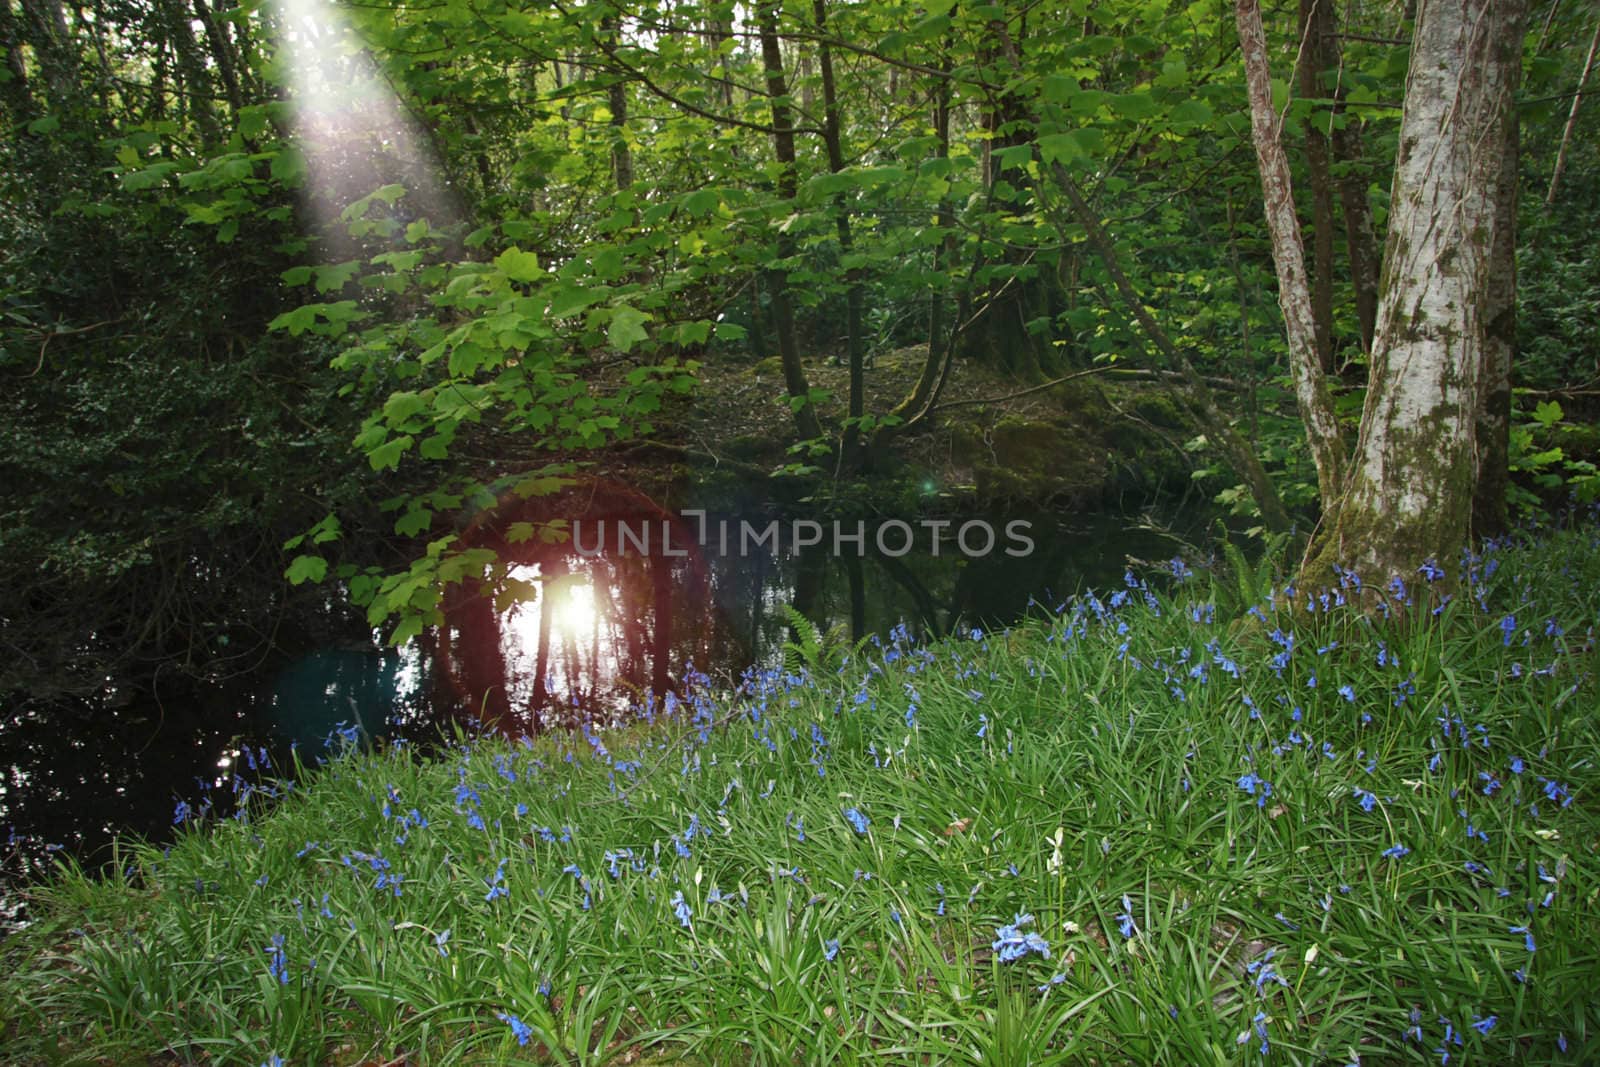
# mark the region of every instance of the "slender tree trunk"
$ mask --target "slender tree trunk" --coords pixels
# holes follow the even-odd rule
[[[1370,354],[1377,311],[1380,261],[1368,197],[1360,119],[1345,110],[1345,88],[1340,80],[1322,88],[1333,101],[1330,119],[1332,156],[1337,168],[1333,174],[1342,213],[1363,353]],[[1333,0],[1311,0],[1307,45],[1314,50],[1321,72],[1340,70],[1342,65]]]
[[[233,45],[221,23],[206,0],[192,0],[193,11],[204,27],[208,48],[222,83],[232,112],[236,115],[245,104],[237,74],[237,58],[234,53]]]
[[[79,99],[79,68],[77,51],[60,0],[22,0],[23,37],[32,45],[38,69],[47,93],[49,104],[47,110],[61,112],[71,108]]]
[[[845,431],[841,449],[842,461],[846,469],[855,470],[861,465],[862,455],[859,422],[865,412],[864,389],[863,288],[858,268],[848,267],[846,271],[846,329],[849,376],[848,416],[852,421]],[[830,171],[836,174],[845,171],[846,163],[831,49],[827,42],[826,0],[813,0],[813,14],[820,42],[818,57],[824,101],[824,139]],[[843,193],[835,197],[834,214],[841,259],[847,259],[853,254],[853,238],[849,202]]]
[[[1307,171],[1312,197],[1312,235],[1311,308],[1316,353],[1324,374],[1334,371],[1333,308],[1334,216],[1329,137],[1325,131],[1326,113],[1316,112],[1311,115],[1305,125]],[[1298,74],[1302,97],[1318,100],[1326,95],[1323,80],[1326,64],[1317,22],[1317,10],[1328,6],[1333,0],[1300,0],[1299,22],[1301,45]],[[1259,26],[1259,7],[1254,11]]]
[[[946,299],[937,291],[930,300],[926,354],[920,375],[912,391],[893,411],[893,415],[903,420],[913,418],[930,407],[942,366],[947,362],[949,343],[945,321]],[[948,78],[935,79],[931,89],[931,118],[936,139],[935,158],[948,161],[950,150],[951,91]],[[936,274],[948,268],[955,255],[954,214],[949,197],[941,197],[936,214],[937,225],[946,235],[933,251],[933,266]],[[951,65],[947,54],[941,61],[940,70],[947,72]],[[885,431],[879,430],[878,438],[882,438]]]
[[[1326,507],[1324,527],[1308,558],[1308,578],[1325,581],[1331,564],[1350,565],[1369,585],[1412,573],[1425,559],[1449,560],[1468,535],[1475,487],[1482,477],[1476,435],[1491,317],[1510,294],[1490,295],[1491,286],[1510,282],[1491,269],[1506,226],[1503,181],[1507,123],[1514,122],[1512,94],[1520,67],[1525,8],[1521,0],[1423,0],[1418,4],[1396,164],[1381,298],[1366,403],[1354,460],[1339,498]]]
[[[781,263],[765,272],[766,285],[771,302],[772,318],[788,395],[795,403],[794,416],[800,437],[811,439],[821,437],[820,423],[809,399],[809,390],[796,334],[792,298],[786,264],[796,253],[795,242],[790,235],[781,231],[776,237],[776,254]],[[793,202],[797,196],[796,151],[788,93],[778,33],[777,5],[769,1],[757,7],[757,20],[773,130],[774,153],[779,166],[778,193],[782,199]]]
[[[1343,451],[1333,404],[1325,382],[1325,363],[1320,354],[1314,308],[1304,269],[1299,223],[1295,212],[1288,160],[1281,142],[1281,121],[1272,106],[1266,44],[1257,0],[1237,0],[1235,14],[1245,65],[1253,134],[1264,193],[1266,217],[1279,284],[1279,302],[1285,323],[1298,406],[1305,425],[1318,475],[1319,494],[1324,501],[1332,500],[1340,490]]]
[[[1345,116],[1340,124],[1335,126],[1332,137],[1333,152],[1340,168],[1337,183],[1345,231],[1363,353],[1371,353],[1377,317],[1380,261],[1364,171],[1364,151],[1360,123],[1353,117]]]
[[[8,78],[0,87],[4,102],[14,120],[32,119],[36,111],[29,86],[23,47],[24,40],[21,28],[11,8],[11,0],[0,0],[0,48],[3,52]]]
[[[1183,376],[1191,400],[1213,441],[1233,470],[1244,479],[1268,529],[1281,532],[1291,527],[1291,522],[1257,455],[1232,427],[1216,403],[1214,396],[1192,364],[1151,314],[1121,267],[1115,248],[1075,181],[1060,163],[1054,163],[1050,169],[1068,199],[1073,215],[1084,229],[1088,243],[1101,259],[1125,307],[1169,364]]]
[[[1512,373],[1516,351],[1516,302],[1517,284],[1516,253],[1520,163],[1520,131],[1513,104],[1504,123],[1504,141],[1495,199],[1497,222],[1488,267],[1483,368],[1476,425],[1476,481],[1474,485],[1472,531],[1477,538],[1498,535],[1508,528],[1507,501]],[[1512,82],[1508,93],[1515,91],[1520,77],[1520,61],[1508,72]]]
[[[1554,204],[1560,180],[1564,171],[1568,150],[1587,83],[1594,65],[1597,48],[1600,44],[1600,17],[1597,17],[1596,26],[1590,42],[1587,55],[1577,89],[1572,99],[1559,148],[1545,202],[1547,208]]]
[[[631,150],[627,140],[628,105],[626,83],[620,77],[608,87],[607,98],[612,138],[610,151],[615,188],[620,192],[631,188],[634,181],[634,168]],[[601,19],[600,31],[603,36],[615,43],[617,36],[617,29],[614,17]]]

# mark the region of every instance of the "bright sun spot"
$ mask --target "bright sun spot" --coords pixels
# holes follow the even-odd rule
[[[553,629],[574,637],[590,633],[596,621],[596,605],[592,585],[574,583],[566,588],[564,594],[558,593],[551,604]]]
[[[502,625],[511,645],[530,652],[538,647],[541,612],[549,610],[551,637],[554,642],[566,638],[579,638],[591,634],[598,618],[598,608],[593,587],[582,579],[569,578],[547,583],[540,582],[535,567],[513,567],[510,576],[520,581],[539,583],[540,589],[537,598],[517,604],[506,614]]]

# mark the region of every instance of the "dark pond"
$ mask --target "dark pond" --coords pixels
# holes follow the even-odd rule
[[[37,873],[61,850],[97,864],[111,859],[107,844],[120,831],[158,840],[170,832],[176,803],[228,810],[234,766],[269,748],[283,767],[291,746],[310,763],[337,724],[426,743],[454,723],[473,720],[514,733],[574,727],[580,720],[614,722],[673,688],[690,669],[730,684],[751,664],[777,662],[791,633],[787,605],[821,625],[854,635],[886,631],[901,621],[926,638],[960,625],[1002,626],[1081,588],[1119,585],[1127,559],[1164,560],[1204,538],[1202,515],[1012,514],[964,518],[929,515],[809,522],[753,509],[670,513],[628,490],[596,483],[575,494],[506,512],[465,532],[465,543],[494,547],[515,565],[497,596],[456,596],[445,603],[445,623],[399,649],[380,647],[370,635],[284,657],[253,672],[202,685],[157,677],[137,697],[108,690],[98,701],[16,700],[0,714],[0,832],[9,835],[0,880]],[[566,542],[547,543],[538,534],[563,519]]]

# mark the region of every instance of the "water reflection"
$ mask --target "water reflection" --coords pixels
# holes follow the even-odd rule
[[[274,765],[287,771],[291,743],[310,764],[338,723],[351,723],[364,733],[429,743],[454,722],[476,720],[513,735],[621,721],[675,689],[691,670],[730,688],[750,664],[774,665],[791,635],[784,607],[791,605],[825,632],[838,625],[854,638],[904,623],[921,638],[937,637],[961,623],[993,628],[1017,621],[1036,600],[1050,610],[1077,588],[1119,586],[1128,555],[1156,561],[1199,539],[1199,515],[1170,535],[1128,516],[1032,516],[1034,548],[1026,557],[921,551],[895,556],[875,551],[834,553],[830,544],[743,553],[712,538],[701,547],[696,524],[629,490],[598,483],[487,513],[462,540],[494,549],[513,565],[493,587],[459,590],[445,605],[445,622],[402,648],[386,649],[362,630],[316,643],[307,629],[301,648],[254,676],[231,676],[217,683],[166,678],[120,679],[95,700],[14,696],[0,700],[0,882],[48,869],[54,844],[92,864],[106,858],[110,837],[129,830],[157,841],[171,832],[175,801],[227,816],[245,752],[271,750]],[[526,537],[527,524],[561,520],[581,536],[557,543]],[[706,516],[708,523],[769,523],[772,516],[755,509]],[[601,546],[593,534],[602,522],[611,533]]]
[[[474,528],[469,544],[490,546],[514,563],[499,585],[459,593],[446,607],[444,627],[430,637],[437,675],[446,686],[440,696],[455,712],[512,735],[624,721],[674,689],[689,670],[730,685],[753,663],[777,663],[790,633],[784,606],[790,605],[825,631],[840,625],[853,639],[903,623],[923,640],[941,635],[959,623],[991,627],[1014,623],[1031,608],[1088,585],[1119,585],[1128,556],[1167,558],[1176,545],[1166,532],[1119,517],[1026,519],[1032,531],[1027,553],[930,551],[889,554],[877,550],[871,538],[840,553],[828,537],[804,549],[776,539],[756,550],[706,530],[765,529],[773,520],[767,515],[672,513],[628,490],[596,482],[553,499],[526,502],[486,518]],[[509,530],[564,523],[565,541],[510,540]]]

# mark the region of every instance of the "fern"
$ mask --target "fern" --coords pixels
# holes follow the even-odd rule
[[[797,640],[786,641],[783,646],[784,670],[796,673],[804,671],[816,677],[835,673],[851,660],[857,657],[870,640],[870,635],[865,635],[851,645],[846,627],[842,624],[835,624],[824,633],[818,626],[789,604],[779,605]]]

